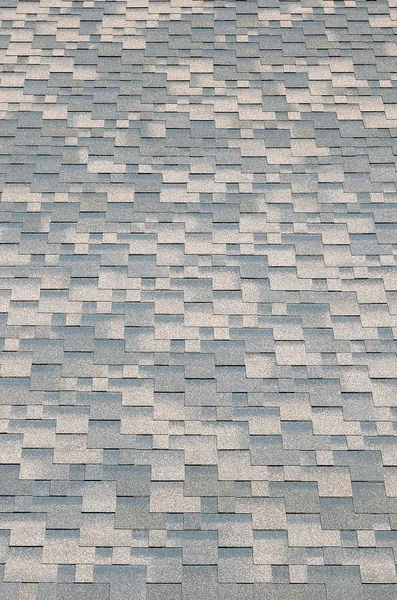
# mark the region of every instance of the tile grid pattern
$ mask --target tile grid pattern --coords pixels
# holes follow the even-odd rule
[[[397,520],[397,267],[397,141],[397,1],[165,0],[49,0],[33,1],[1,0],[0,161],[1,209],[0,245],[0,600],[308,600],[391,600],[396,598]]]

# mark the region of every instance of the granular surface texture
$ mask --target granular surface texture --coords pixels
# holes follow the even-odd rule
[[[0,600],[395,600],[397,596],[397,224],[397,1],[325,0],[105,0],[0,0],[0,190]]]

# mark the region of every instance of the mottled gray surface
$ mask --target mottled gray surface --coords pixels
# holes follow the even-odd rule
[[[165,0],[49,0],[33,1],[1,0],[0,182],[1,186],[0,313],[0,558],[0,600],[384,600],[396,599],[397,517],[397,189],[397,1]]]

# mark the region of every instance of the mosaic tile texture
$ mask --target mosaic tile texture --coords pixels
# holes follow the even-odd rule
[[[397,1],[283,0],[81,0],[1,1],[0,182],[1,186],[0,267],[0,600],[382,600],[397,599],[396,559],[397,555],[397,171]]]

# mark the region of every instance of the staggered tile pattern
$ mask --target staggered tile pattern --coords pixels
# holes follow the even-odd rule
[[[1,1],[1,163],[0,335],[1,340],[0,527],[0,600],[391,600],[397,598],[397,354],[397,170],[397,1],[283,0],[81,0]]]

